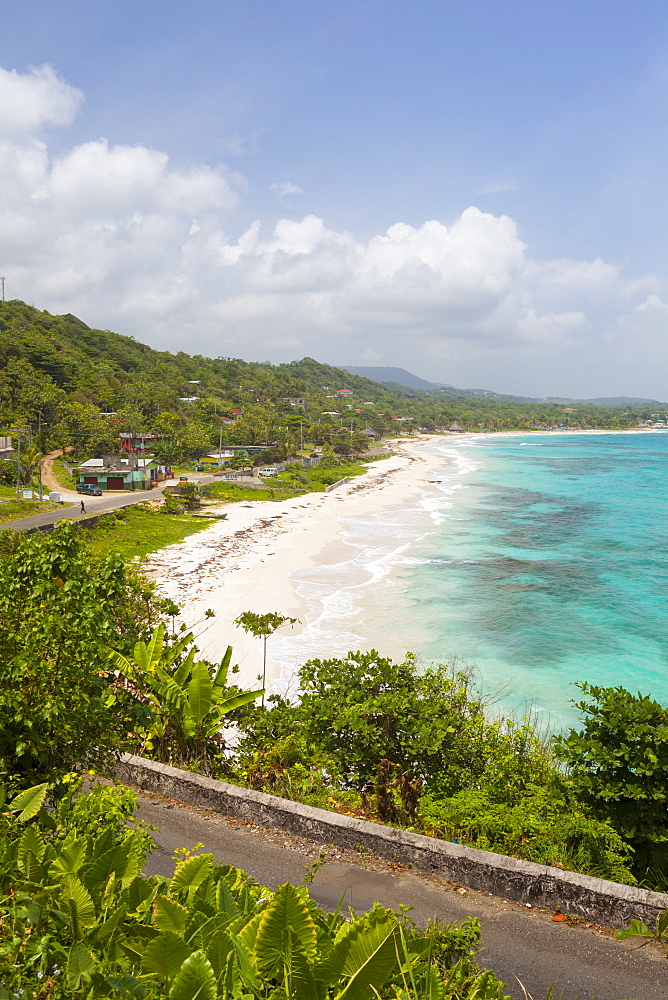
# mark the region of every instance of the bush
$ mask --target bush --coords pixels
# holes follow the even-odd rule
[[[610,824],[587,815],[575,805],[565,809],[558,796],[545,787],[529,790],[513,802],[495,800],[485,791],[473,789],[462,791],[450,798],[442,799],[427,796],[420,802],[420,818],[429,832],[443,838],[469,844],[474,847],[633,885],[637,883],[630,867],[632,852]]]
[[[18,785],[56,778],[79,767],[106,770],[121,751],[127,730],[133,727],[132,705],[128,697],[111,707],[108,646],[128,650],[159,616],[151,585],[129,572],[117,557],[109,556],[97,561],[90,556],[72,524],[62,524],[50,535],[38,533],[20,538],[10,558],[0,559],[0,710],[3,720],[0,730],[0,770]]]
[[[668,841],[668,710],[650,697],[639,694],[635,696],[622,687],[598,687],[583,683],[578,685],[587,699],[577,703],[583,715],[583,729],[554,738],[555,753],[568,767],[567,785],[573,798],[586,805],[593,815],[609,822],[636,852],[635,871],[641,877],[648,875],[667,887]]]
[[[0,813],[0,864],[3,875],[3,894],[0,900],[0,951],[3,979],[0,996],[29,996],[37,1000],[126,997],[221,1000],[232,997],[273,1000],[348,997],[414,1000],[427,996],[453,1000],[501,1000],[506,992],[492,972],[482,972],[474,959],[481,933],[477,920],[466,920],[461,928],[439,925],[420,935],[406,920],[379,906],[362,915],[325,914],[311,899],[306,887],[286,884],[274,892],[252,881],[245,872],[227,865],[215,865],[213,855],[180,851],[173,878],[140,876],[150,846],[143,831],[129,830],[118,820],[129,802],[125,792],[112,814],[98,814],[98,822],[84,834],[82,824],[110,801],[108,788],[75,800],[69,795],[53,817],[43,807],[47,786],[29,789]]]

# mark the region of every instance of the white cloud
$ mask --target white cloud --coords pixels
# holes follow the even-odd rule
[[[305,193],[300,187],[290,182],[283,182],[279,183],[273,183],[270,185],[270,189],[282,197],[290,195],[297,195]]]
[[[64,82],[49,65],[31,69],[27,74],[19,74],[16,70],[9,71],[0,67],[0,138],[31,135],[47,126],[61,127],[71,124],[83,100],[83,93]]]
[[[580,377],[582,395],[619,392],[659,394],[657,359],[665,356],[668,307],[662,300],[663,283],[653,275],[629,280],[617,265],[601,260],[531,260],[513,219],[469,207],[449,225],[436,219],[414,226],[399,222],[363,241],[314,215],[281,219],[269,230],[258,219],[236,239],[228,236],[233,210],[245,193],[244,179],[218,164],[176,168],[166,153],[140,145],[111,145],[102,138],[82,143],[54,157],[41,131],[47,126],[68,126],[83,97],[47,67],[21,75],[0,70],[0,270],[7,278],[7,293],[53,311],[73,312],[92,324],[133,335],[158,347],[279,360],[300,352],[343,364],[358,357],[416,369],[434,379],[530,393],[574,393]],[[21,112],[7,110],[1,95],[14,95]],[[533,385],[522,381],[522,370],[530,361]],[[647,358],[647,370],[643,384],[630,375],[641,370]],[[295,193],[287,182],[273,187],[279,194]]]

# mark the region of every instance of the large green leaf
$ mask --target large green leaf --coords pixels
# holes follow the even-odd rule
[[[165,628],[164,624],[160,624],[155,629],[149,643],[145,645],[146,657],[146,662],[141,664],[146,670],[150,670],[154,665],[160,661],[163,649],[164,641]],[[137,647],[144,644],[138,643]]]
[[[216,706],[217,711],[226,714],[233,710],[259,698],[265,693],[265,689],[261,689],[253,691],[243,692],[226,699]]]
[[[335,945],[327,959],[316,970],[316,979],[330,984],[341,978],[349,980],[336,996],[338,1000],[368,1000],[371,983],[377,988],[382,985],[397,965],[397,921],[393,914],[378,909],[359,919]]]
[[[220,693],[224,690],[226,683],[233,650],[229,644],[216,672],[213,682],[214,702],[218,700]]]
[[[241,979],[244,985],[250,989],[259,990],[262,984],[253,964],[251,956],[248,950],[238,937],[232,937],[231,939],[237,962],[237,968]]]
[[[17,817],[18,822],[24,822],[33,818],[40,810],[45,800],[48,790],[48,784],[44,783],[24,790],[17,795],[8,806],[10,811],[20,813]]]
[[[184,961],[175,979],[169,994],[169,1000],[216,1000],[217,993],[216,980],[212,966],[202,951],[196,951]]]
[[[141,871],[143,866],[143,857],[137,845],[130,846],[126,843],[122,843],[105,852],[92,863],[86,870],[83,880],[89,888],[93,888],[97,885],[105,885],[112,874],[116,876],[124,887],[130,884]]]
[[[203,662],[196,662],[193,666],[191,679],[188,688],[188,702],[193,722],[197,727],[201,724],[211,709],[212,705],[212,686],[208,666]]]
[[[59,852],[58,856],[52,863],[56,871],[64,873],[73,873],[78,871],[81,867],[84,861],[86,852],[86,842],[83,838],[73,839],[68,839],[59,848]]]
[[[288,944],[302,952],[309,961],[313,962],[317,954],[317,929],[311,913],[293,885],[286,883],[278,889],[270,903],[262,914],[254,944],[253,954],[260,974],[265,979],[274,979],[284,963]]]
[[[217,981],[221,977],[225,970],[230,955],[234,950],[230,935],[224,931],[219,931],[213,935],[206,948],[206,954],[213,968]]]
[[[218,705],[213,708],[205,720],[205,735],[210,737],[215,735],[219,730],[226,715],[235,709],[251,702],[262,696],[265,690],[261,689],[255,691],[245,692],[226,699]]]
[[[77,876],[73,874],[67,874],[61,882],[61,900],[70,911],[74,908],[77,922],[83,927],[89,927],[95,924],[96,916],[95,906],[89,893]]]
[[[18,857],[19,861],[24,861],[29,855],[38,860],[43,859],[46,849],[46,844],[42,836],[34,826],[30,826],[24,830],[18,845]]]
[[[239,914],[239,906],[225,878],[221,878],[218,883],[216,893],[216,905],[219,912],[235,916]]]
[[[115,931],[120,927],[124,920],[127,913],[127,903],[122,903],[116,910],[112,912],[102,924],[95,928],[92,938],[95,944],[99,944],[106,941],[111,938]]]
[[[174,893],[187,888],[190,895],[211,874],[213,867],[213,855],[207,854],[192,857],[178,863],[171,884],[170,892]]]
[[[148,943],[142,958],[142,970],[147,973],[154,973],[167,981],[171,981],[175,976],[185,961],[193,951],[181,936],[173,932],[164,932]]]
[[[162,709],[165,702],[182,714],[188,713],[189,708],[187,696],[180,686],[176,684],[173,678],[160,667],[156,667],[155,676],[147,678],[148,682],[152,689],[154,698],[158,708]]]
[[[193,648],[184,659],[175,672],[171,675],[175,684],[182,689],[188,676],[192,670],[194,661],[195,651]]]
[[[160,931],[173,931],[178,934],[183,934],[187,922],[188,912],[186,908],[176,901],[162,895],[157,895],[153,905],[153,924],[156,929]]]
[[[79,989],[82,981],[88,979],[95,966],[95,961],[89,950],[80,942],[75,942],[70,949],[68,956],[67,967],[67,979],[70,986],[75,990]]]

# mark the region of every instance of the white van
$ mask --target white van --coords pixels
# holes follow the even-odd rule
[[[273,467],[266,467],[258,469],[258,476],[262,478],[270,478],[278,476],[278,470]]]

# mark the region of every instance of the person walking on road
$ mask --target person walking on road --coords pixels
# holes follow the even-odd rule
[[[84,501],[82,499],[80,502],[81,511],[82,515],[84,513],[86,513]]]

